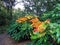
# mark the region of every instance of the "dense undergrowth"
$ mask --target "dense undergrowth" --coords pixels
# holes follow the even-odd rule
[[[8,33],[13,39],[18,41],[22,39],[30,39],[32,41],[31,44],[28,45],[49,45],[47,44],[52,45],[59,45],[60,43],[60,4],[56,4],[56,7],[51,11],[43,13],[43,15],[41,17],[33,15],[29,15],[23,16],[19,18],[15,21],[12,22],[9,27],[7,31]]]

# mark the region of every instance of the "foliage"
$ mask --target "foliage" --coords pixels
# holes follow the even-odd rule
[[[49,27],[50,26],[49,30],[50,32],[50,34],[54,40],[58,43],[60,43],[60,24],[54,23],[50,23]]]
[[[0,14],[0,25],[2,25],[6,24],[7,16],[7,9],[3,7],[1,7],[0,10],[1,11]]]
[[[7,8],[6,8],[4,3],[3,0],[0,0],[0,33],[2,33],[7,29],[7,25],[8,25],[11,18],[10,14]]]
[[[25,39],[29,38],[30,34],[33,29],[33,27],[32,27],[30,22],[28,20],[34,17],[32,16],[25,15],[27,16],[19,18],[18,18],[15,23],[14,20],[10,25],[7,31],[9,35],[13,38],[18,41],[18,40],[23,39],[24,39],[27,38]]]
[[[49,45],[47,44],[52,45],[53,42],[51,42],[52,40],[51,41],[52,37],[51,39],[50,35],[46,34],[45,36],[38,38],[34,40],[33,41],[31,44],[32,45]]]
[[[20,17],[24,16],[26,13],[25,12],[20,10],[21,9],[16,9],[18,10],[14,10],[12,16],[13,14],[13,19],[15,19],[15,20]]]
[[[0,26],[3,26],[9,23],[9,22],[12,18],[10,17],[12,17],[10,13],[11,12],[13,11],[9,11],[12,9],[8,10],[8,8],[7,8],[5,3],[4,0],[0,0]]]
[[[19,33],[18,35],[21,33],[24,33],[24,35],[23,34],[21,34],[22,39],[24,36],[29,35],[31,33],[31,31],[33,31],[34,26],[32,24],[34,23],[31,24],[31,21],[34,20],[34,19],[38,21],[38,19],[36,18],[36,16],[34,17],[33,16],[25,16],[26,17],[18,18],[18,20],[17,19],[16,22],[11,24],[10,29],[8,30],[8,32],[13,38],[16,38],[17,37],[17,39],[14,40],[19,40],[20,37],[18,38],[18,36],[16,36],[18,32]],[[39,27],[36,28],[40,30]],[[29,34],[27,33],[28,30]],[[38,26],[35,24],[35,25]],[[45,29],[42,29],[45,30]],[[36,19],[35,19],[36,18]],[[31,19],[31,20],[30,20]],[[34,21],[33,21],[34,22]],[[38,24],[38,23],[37,24]],[[35,30],[35,29],[34,29]],[[24,32],[25,32],[25,33]],[[16,34],[15,33],[16,33]],[[27,33],[27,34],[26,33]],[[15,36],[14,36],[15,35]],[[15,36],[16,36],[16,37]],[[23,37],[22,36],[23,36]]]
[[[33,34],[31,38],[35,40],[32,41],[35,41],[31,44],[33,45],[37,44],[35,45],[48,45],[46,44],[55,45],[59,45],[60,43],[60,24],[59,19],[60,21],[59,17],[60,19],[60,12],[59,14],[60,9],[58,8],[60,8],[60,4],[59,3],[55,5],[57,6],[52,10],[53,11],[43,13],[42,17],[40,17],[40,20],[43,21],[47,19],[50,19],[50,22],[47,27],[46,30],[42,36],[42,37],[39,37],[38,39],[39,33],[35,33],[35,35]],[[44,39],[45,36],[47,37],[45,38]],[[45,35],[49,35],[47,36]],[[45,39],[45,43],[44,41]],[[41,35],[41,34],[40,33],[40,35]],[[51,39],[52,39],[52,40],[51,41]]]
[[[59,0],[22,0],[22,3],[23,1],[25,8],[25,10],[28,14],[28,12],[33,13],[40,16],[40,14],[42,14],[44,12],[52,10],[54,7],[56,3],[57,5],[57,2],[60,2]]]
[[[17,40],[26,39],[28,38],[29,40],[30,33],[32,30],[33,29],[31,25],[29,24],[31,23],[29,23],[26,21],[22,23],[17,23],[16,21],[13,25],[11,24],[9,31],[8,29],[8,34],[10,34],[10,35],[13,39],[19,41]]]
[[[26,16],[18,18],[16,21],[17,22],[12,23],[8,30],[7,29],[8,33],[8,35],[9,33],[11,37],[18,41],[18,40],[25,39],[30,39],[34,42],[31,43],[31,45],[47,45],[48,44],[53,45],[57,44],[56,45],[60,43],[60,24],[55,23],[51,23],[50,20],[51,19],[44,20],[46,21],[40,21],[38,18],[40,17],[33,15],[34,16],[30,15],[26,15]],[[52,39],[52,40],[51,41],[51,39]]]
[[[31,0],[31,1],[30,0],[28,1],[28,0],[25,1],[29,2],[29,5],[28,4],[25,5],[26,7],[25,8],[26,8],[25,12],[24,11],[21,11],[18,9],[18,10],[16,10],[16,12],[14,12],[13,16],[16,21],[12,21],[12,24],[10,24],[9,29],[7,31],[9,35],[15,40],[17,40],[18,41],[22,39],[31,39],[32,41],[31,45],[48,45],[49,44],[49,45],[57,45],[60,44],[60,4],[59,3],[57,4],[57,1],[56,0],[53,0],[53,1],[50,0],[50,1],[47,0],[47,3],[45,2],[45,0],[43,1],[42,2],[41,5],[37,3],[40,3],[40,0],[37,1],[37,0],[35,0],[33,1]],[[42,12],[44,12],[43,15],[40,16],[40,17],[34,15],[26,15],[26,13],[30,12],[35,14],[40,15],[40,12],[42,13]],[[44,9],[44,5],[46,3],[47,5],[46,5],[47,7],[45,7],[45,8],[47,8],[47,10],[50,10],[50,11],[45,12],[46,10]],[[53,9],[52,11],[51,9]],[[33,2],[31,3],[31,2]],[[34,3],[32,4],[32,3]],[[33,4],[35,4],[33,5]],[[50,6],[52,6],[50,7]],[[51,8],[51,7],[53,7]],[[27,12],[27,11],[29,11]],[[31,3],[31,4],[30,3]],[[49,3],[49,4],[48,3]],[[56,5],[55,4],[56,4]],[[41,7],[42,6],[42,7]],[[54,8],[54,9],[53,8]],[[41,10],[42,9],[42,10]],[[45,11],[44,11],[45,10]],[[18,18],[18,19],[17,18]],[[39,19],[40,18],[40,19]],[[17,20],[16,19],[17,19]]]
[[[43,13],[42,17],[39,18],[42,20],[50,19],[52,21],[50,22],[60,23],[59,19],[60,21],[60,4],[58,4],[60,3],[56,4],[55,8],[51,11]]]
[[[32,24],[32,25],[34,29],[32,34],[31,35],[31,39],[36,39],[41,37],[45,35],[47,33],[45,32],[48,25],[48,22],[50,21],[46,20],[45,22],[40,22],[36,20],[38,19],[34,19],[37,21],[33,23]]]
[[[32,40],[33,41],[31,45],[47,45],[48,43],[49,45],[59,45],[60,44],[60,25],[56,23],[49,23],[49,25],[46,30],[47,30],[46,33],[43,35],[41,37],[37,38],[38,36],[37,35],[39,35],[38,33],[37,35],[33,35],[32,39],[34,39],[34,40]],[[41,34],[40,35],[41,35]]]

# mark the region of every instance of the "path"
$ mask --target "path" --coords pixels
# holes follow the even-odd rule
[[[0,34],[0,45],[26,45],[27,42],[31,42],[29,41],[20,42],[18,43],[16,42],[10,37],[5,33],[4,34]]]

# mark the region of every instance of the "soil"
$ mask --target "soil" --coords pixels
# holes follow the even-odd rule
[[[26,40],[28,41],[17,42],[12,39],[8,34],[4,33],[5,34],[0,34],[0,45],[26,45],[26,43],[30,43],[30,41]]]

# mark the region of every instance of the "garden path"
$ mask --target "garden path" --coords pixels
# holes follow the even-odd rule
[[[2,33],[4,34],[0,34],[0,45],[26,45],[27,42],[31,42],[29,41],[25,41],[19,42],[19,43],[14,41],[9,35],[6,34],[8,33]]]

